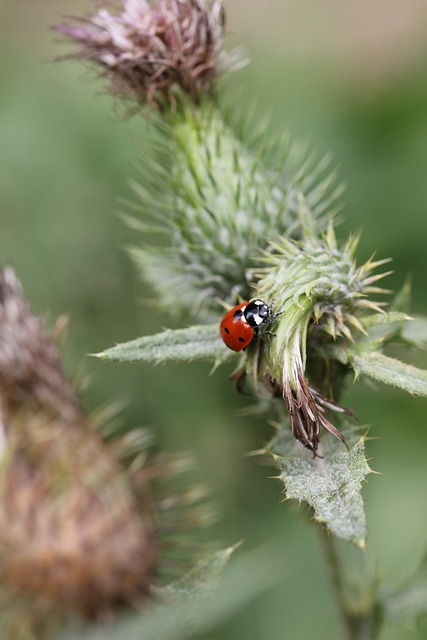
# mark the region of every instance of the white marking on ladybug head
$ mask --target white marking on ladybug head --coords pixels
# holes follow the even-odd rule
[[[262,317],[258,315],[254,315],[253,318],[257,326],[263,323],[263,319]]]

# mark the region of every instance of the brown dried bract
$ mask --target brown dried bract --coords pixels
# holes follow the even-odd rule
[[[322,427],[346,445],[344,435],[324,416],[326,408],[349,415],[354,415],[351,411],[327,399],[318,391],[308,384],[301,370],[298,370],[298,382],[297,391],[293,390],[287,377],[282,388],[275,380],[269,379],[269,386],[275,396],[283,397],[286,403],[293,435],[300,442],[316,456]]]
[[[158,0],[152,3],[145,0],[124,0],[121,9],[111,12],[104,8],[89,17],[73,19],[73,24],[60,24],[54,28],[77,45],[77,52],[63,57],[84,59],[101,67],[111,80],[111,91],[121,96],[133,98],[140,102],[161,106],[166,102],[174,105],[176,88],[180,86],[194,101],[202,94],[210,91],[217,74],[224,33],[224,12],[221,0]]]

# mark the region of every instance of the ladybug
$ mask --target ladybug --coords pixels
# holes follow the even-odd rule
[[[220,324],[220,331],[221,337],[227,347],[237,352],[244,350],[251,342],[254,336],[260,334],[260,329],[263,324],[269,324],[273,322],[278,314],[274,314],[271,306],[259,299],[244,302],[236,306],[226,313]]]

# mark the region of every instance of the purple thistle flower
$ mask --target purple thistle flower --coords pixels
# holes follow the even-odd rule
[[[177,86],[181,88],[194,100],[211,91],[218,72],[224,35],[224,16],[222,0],[158,0],[152,3],[145,0],[123,0],[122,7],[113,12],[104,8],[85,18],[73,18],[74,24],[60,24],[54,28],[77,45],[77,51],[63,57],[84,59],[97,64],[111,80],[111,90],[114,94],[135,99],[139,102],[160,106],[167,102],[174,105]]]

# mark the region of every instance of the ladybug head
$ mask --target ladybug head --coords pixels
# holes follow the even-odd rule
[[[263,322],[267,321],[273,316],[272,307],[266,303],[260,300],[259,300],[254,303],[258,305],[258,314],[260,318],[262,318]]]
[[[274,314],[271,306],[266,303],[262,300],[257,299],[248,303],[244,311],[244,315],[247,322],[251,327],[256,328],[262,324],[272,322],[274,319]]]

